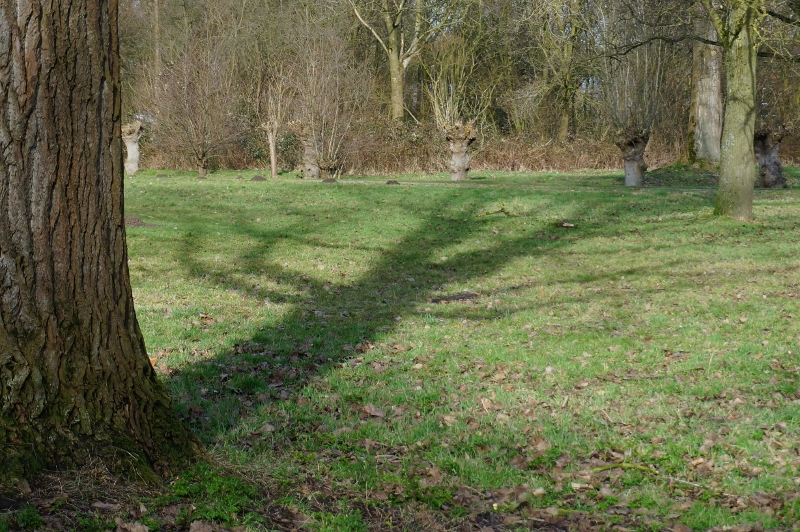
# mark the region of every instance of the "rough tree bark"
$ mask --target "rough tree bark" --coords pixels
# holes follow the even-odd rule
[[[99,456],[114,470],[131,472],[153,479],[183,466],[202,453],[198,443],[177,419],[163,384],[157,378],[147,356],[135,313],[129,279],[123,209],[123,176],[117,24],[118,0],[51,0],[41,3],[22,0],[0,2],[0,449],[0,476],[29,475],[42,468],[70,468]]]
[[[625,173],[625,186],[642,186],[644,172],[648,169],[644,159],[644,155],[649,139],[650,131],[644,130],[629,126],[618,133],[615,143],[617,147],[621,150],[623,157]]]
[[[718,47],[696,41],[693,46],[692,89],[687,144],[683,159],[688,164],[700,163],[702,165],[714,167],[720,162],[720,143],[723,111],[721,87],[722,71],[721,53]],[[710,41],[717,38],[716,32],[708,20],[698,22],[698,32]]]
[[[726,103],[721,140],[720,163],[720,175],[714,213],[746,221],[752,219],[752,208],[756,176],[753,144],[756,113],[755,101],[756,81],[757,48],[754,44],[755,25],[759,16],[754,1],[734,2],[727,8],[727,18],[722,17],[726,14],[717,10],[711,0],[701,0],[721,39],[726,79]]]
[[[756,131],[754,137],[754,150],[760,169],[756,185],[757,187],[770,188],[786,188],[786,181],[782,174],[782,166],[779,155],[780,145],[782,141],[789,133],[785,128],[778,128],[774,130],[764,128]]]
[[[138,171],[140,158],[139,141],[143,132],[143,127],[141,122],[138,121],[122,126],[122,138],[125,144],[127,157],[124,164],[125,172],[129,175],[133,175]]]
[[[468,151],[469,146],[476,140],[475,124],[473,120],[465,125],[461,121],[445,129],[446,138],[449,142],[449,146],[451,153],[451,159],[450,168],[451,180],[456,181],[464,180],[470,168],[470,159]]]

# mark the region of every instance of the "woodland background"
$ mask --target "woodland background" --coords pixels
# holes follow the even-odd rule
[[[701,55],[716,55],[715,71],[724,68],[714,47],[702,42],[716,39],[699,6],[672,2],[572,0],[419,0],[411,3],[388,0],[123,0],[120,21],[125,119],[145,122],[142,156],[145,168],[267,169],[271,137],[281,170],[295,170],[303,164],[302,128],[312,126],[319,139],[320,158],[331,173],[388,174],[443,171],[447,165],[444,127],[460,119],[476,121],[479,134],[472,150],[472,169],[507,171],[621,168],[623,159],[615,143],[620,130],[633,121],[650,133],[646,159],[650,167],[695,163],[694,130],[703,127],[692,111],[709,64]],[[795,25],[767,22],[759,25],[758,98],[761,124],[792,130],[797,108],[798,75],[794,62],[769,56],[793,56]],[[780,153],[785,164],[800,156],[800,144],[789,136]],[[724,76],[717,73],[716,107],[724,106]],[[775,7],[792,20],[791,5]]]

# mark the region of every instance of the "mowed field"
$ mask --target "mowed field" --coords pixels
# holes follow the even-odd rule
[[[206,445],[215,463],[183,474],[162,496],[149,501],[151,530],[202,519],[245,530],[491,530],[568,529],[701,530],[725,526],[790,530],[800,519],[800,307],[800,193],[795,189],[756,192],[754,223],[712,217],[713,191],[707,178],[678,168],[654,174],[646,188],[625,189],[620,173],[531,174],[473,173],[467,182],[451,183],[446,176],[395,176],[400,185],[386,185],[386,178],[345,178],[333,185],[286,176],[261,182],[249,181],[255,172],[216,172],[201,182],[190,172],[146,171],[126,180],[126,214],[145,222],[128,228],[131,277],[139,320],[151,356],[185,421]],[[789,168],[789,183],[798,183],[800,174]]]

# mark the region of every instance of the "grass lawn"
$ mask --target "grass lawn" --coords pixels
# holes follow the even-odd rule
[[[187,172],[142,172],[126,181],[126,213],[150,225],[128,228],[131,275],[138,316],[152,360],[168,386],[183,419],[205,443],[216,464],[185,473],[163,494],[146,500],[151,531],[199,519],[245,530],[365,531],[370,530],[491,530],[568,529],[703,530],[730,525],[790,530],[800,519],[800,330],[800,246],[800,193],[795,189],[756,192],[753,224],[712,217],[713,190],[706,177],[677,169],[663,175],[671,187],[624,188],[621,174],[594,172],[567,174],[473,173],[466,183],[450,183],[445,176],[397,176],[400,185],[386,185],[386,178],[345,178],[335,185],[289,178],[252,183],[253,172],[216,172],[203,182]],[[800,171],[787,169],[790,183],[800,183]]]

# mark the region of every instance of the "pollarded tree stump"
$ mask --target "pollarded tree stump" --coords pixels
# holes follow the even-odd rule
[[[122,126],[122,138],[125,144],[127,153],[127,157],[124,165],[125,173],[129,175],[133,175],[138,171],[140,158],[139,141],[143,133],[144,128],[140,121],[136,121]]]
[[[644,159],[645,150],[649,141],[650,130],[639,128],[633,125],[629,125],[618,132],[615,144],[622,152],[625,172],[625,186],[642,186],[644,172],[648,169]]]
[[[468,151],[469,146],[476,140],[475,122],[471,121],[465,124],[459,121],[452,125],[445,128],[446,138],[449,142],[449,146],[451,153],[451,159],[450,168],[451,180],[458,181],[466,179],[467,172],[470,170],[470,159]]]
[[[786,188],[786,181],[782,173],[782,166],[779,155],[779,151],[782,140],[793,131],[789,128],[780,126],[775,128],[762,127],[756,130],[754,136],[754,150],[760,169],[756,184],[756,187],[768,188]]]

